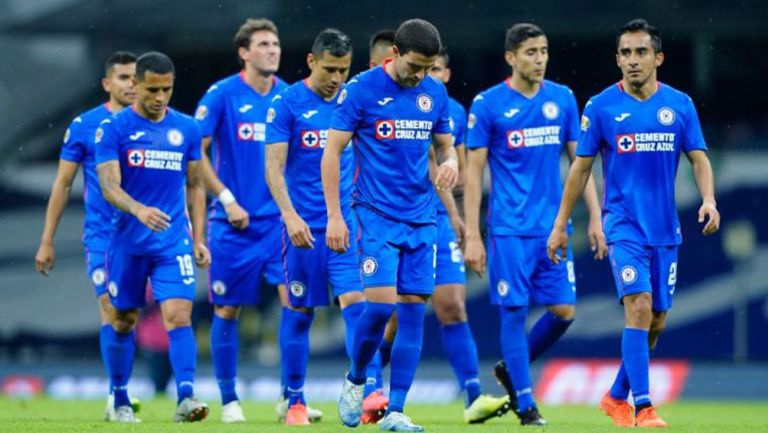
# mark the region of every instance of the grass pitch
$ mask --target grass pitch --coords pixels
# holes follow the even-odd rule
[[[213,402],[209,418],[201,423],[178,425],[170,421],[174,408],[174,402],[163,399],[143,402],[139,416],[143,423],[136,425],[118,425],[100,421],[104,405],[103,401],[58,401],[42,398],[27,400],[0,399],[0,432],[36,433],[41,432],[153,432],[243,432],[254,433],[285,432],[287,427],[277,423],[273,404],[243,403],[248,422],[236,425],[220,424],[220,405]],[[595,407],[542,407],[542,413],[551,425],[543,428],[520,427],[514,414],[491,420],[482,425],[467,425],[462,422],[463,407],[457,403],[450,405],[409,405],[406,412],[415,422],[424,426],[428,432],[441,433],[537,431],[579,433],[614,432],[622,430],[612,426],[609,420]],[[659,413],[670,425],[669,432],[681,433],[768,432],[768,402],[708,402],[682,402],[661,407]],[[332,404],[320,404],[316,406],[326,413],[323,421],[308,427],[294,427],[287,430],[303,430],[315,432],[353,432],[342,426],[336,414],[336,407]],[[365,432],[379,431],[377,426],[361,426],[356,431]]]

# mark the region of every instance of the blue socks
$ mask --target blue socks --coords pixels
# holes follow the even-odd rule
[[[367,302],[365,307],[358,319],[357,326],[354,335],[353,353],[350,370],[348,378],[351,382],[359,385],[365,383],[366,379],[366,370],[368,365],[373,358],[378,347],[382,339],[386,324],[395,308],[395,304]]]
[[[649,353],[648,336],[649,332],[647,330],[631,328],[624,328],[621,345],[622,347],[622,360],[631,388],[634,401],[636,407],[642,405],[650,405],[651,402],[649,394]]]
[[[114,333],[112,326],[109,324],[103,324],[100,329],[99,340],[100,353],[107,377],[109,381],[109,393],[113,392],[112,391],[112,379],[110,369],[108,347],[110,336],[109,337],[110,331]]]
[[[525,327],[528,307],[507,307],[501,306],[501,343],[503,355],[510,378],[515,388],[518,401],[518,412],[522,413],[534,406],[532,394],[532,381],[530,371],[530,357]]]
[[[309,355],[309,330],[315,313],[305,313],[284,307],[281,322],[281,328],[285,334],[283,338],[282,353],[286,375],[285,389],[290,406],[297,403],[305,404],[303,390]]]
[[[365,308],[365,302],[358,302],[347,306],[340,311],[345,324],[345,345],[347,354],[350,360],[353,356],[354,340],[355,329],[360,316]]]
[[[216,379],[221,393],[222,405],[229,403],[238,399],[235,387],[236,383],[237,366],[239,353],[239,321],[225,319],[218,316],[214,313],[210,334],[211,353],[213,361]]]
[[[381,358],[381,363],[382,369],[386,367],[390,362],[393,347],[392,346],[393,342],[389,342],[383,339],[382,340],[378,348]],[[379,372],[379,379],[382,373]]]
[[[561,319],[548,310],[547,310],[542,317],[538,320],[529,333],[528,340],[530,355],[530,361],[537,359],[553,345],[566,331],[573,322],[573,320],[565,320]]]
[[[375,391],[382,390],[384,386],[382,369],[389,364],[391,356],[392,344],[384,339],[383,338],[374,357],[368,365],[367,372],[366,385],[364,389],[364,397],[366,397]]]
[[[171,364],[176,382],[178,399],[178,404],[185,398],[193,396],[193,386],[196,367],[196,359],[197,351],[195,337],[191,326],[187,326],[174,329],[168,332],[170,341],[169,354]]]
[[[392,349],[392,361],[388,412],[403,412],[406,396],[412,384],[421,354],[424,326],[424,318],[426,305],[422,303],[397,303],[398,329]]]
[[[135,333],[132,329],[129,333],[117,333],[111,325],[107,325],[101,328],[100,336],[102,340],[103,347],[106,351],[107,355],[105,360],[108,365],[107,370],[110,375],[110,390],[114,397],[114,407],[126,406],[130,405],[130,400],[128,396],[127,387],[132,371],[135,352]]]
[[[459,383],[460,388],[465,394],[465,407],[468,407],[481,393],[481,389],[480,382],[478,378],[478,355],[476,346],[468,323],[465,321],[442,326],[441,329],[443,348],[447,358],[453,369]]]

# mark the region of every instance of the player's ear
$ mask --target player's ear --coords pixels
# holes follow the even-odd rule
[[[103,77],[101,81],[102,87],[105,92],[110,93],[111,85],[111,80],[107,76]]]
[[[515,53],[512,51],[505,51],[505,59],[507,63],[510,67],[513,67],[515,59]]]
[[[307,58],[306,58],[309,69],[312,70],[314,69],[316,63],[316,59],[314,55],[311,52],[307,54]]]
[[[444,82],[447,84],[450,80],[451,76],[451,69],[449,68],[445,68],[445,78]]]
[[[238,55],[240,58],[244,63],[247,62],[248,50],[246,47],[239,47],[238,50]]]
[[[657,67],[657,68],[662,65],[663,62],[665,57],[663,52],[659,52],[655,54],[655,67]]]

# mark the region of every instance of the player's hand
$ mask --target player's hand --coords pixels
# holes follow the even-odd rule
[[[286,229],[292,244],[296,247],[310,249],[314,248],[314,244],[315,239],[312,234],[311,230],[304,220],[299,215],[294,213],[286,218],[284,218]]]
[[[450,158],[442,163],[438,168],[434,183],[436,188],[441,191],[451,190],[455,185],[458,179],[458,163],[456,159]]]
[[[547,254],[549,258],[553,263],[558,264],[567,259],[567,255],[568,235],[565,229],[553,228],[547,241]]]
[[[326,234],[326,245],[333,251],[340,253],[344,253],[349,249],[350,241],[350,234],[347,226],[342,217],[334,217],[328,219]]]
[[[211,257],[210,252],[206,246],[204,241],[195,241],[193,251],[196,263],[199,268],[206,269],[210,266],[211,261]]]
[[[48,244],[41,243],[35,257],[35,262],[36,270],[43,275],[47,277],[54,267],[55,259],[55,254],[54,249],[52,245]]]
[[[453,229],[456,235],[457,243],[462,250],[464,246],[466,230],[465,226],[463,221],[459,215],[454,216],[450,217],[450,222]]]
[[[234,202],[225,207],[225,209],[229,223],[235,228],[243,230],[247,228],[249,224],[249,214],[236,202]]]
[[[598,218],[590,219],[588,227],[588,234],[591,250],[594,254],[594,259],[601,260],[607,256],[607,246],[605,236],[603,230],[602,221]]]
[[[147,227],[156,232],[160,232],[170,228],[171,217],[156,207],[150,207],[144,206],[136,213],[136,217]]]
[[[486,252],[482,240],[476,236],[470,236],[465,239],[464,257],[466,265],[477,273],[481,278],[486,273]]]
[[[706,224],[701,232],[706,236],[713,234],[719,230],[720,222],[720,215],[714,203],[709,202],[705,202],[700,208],[698,212],[698,222],[703,224],[706,220]]]

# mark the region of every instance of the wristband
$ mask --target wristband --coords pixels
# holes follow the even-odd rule
[[[232,193],[229,189],[225,189],[218,195],[218,199],[222,204],[224,207],[228,206],[231,204],[236,203],[236,199]]]

